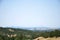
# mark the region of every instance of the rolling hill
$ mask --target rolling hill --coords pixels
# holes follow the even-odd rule
[[[3,28],[5,27],[0,27],[0,40],[11,40],[9,39],[14,40],[30,40],[34,39],[38,37],[46,37],[44,38],[48,37],[52,37],[57,36],[55,37],[60,37],[60,29],[56,29],[52,31],[48,31],[50,30],[46,31],[48,30],[42,30],[44,31],[40,30],[40,31],[35,29],[34,30],[34,31],[29,29],[25,29],[21,28],[23,29],[19,28],[5,28],[7,27]]]

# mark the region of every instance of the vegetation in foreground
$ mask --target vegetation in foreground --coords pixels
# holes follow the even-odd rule
[[[49,38],[53,37],[57,37],[55,38],[60,37],[60,30],[48,31],[35,31],[37,30],[34,31],[22,29],[12,28],[4,28],[0,27],[0,40],[32,40],[38,37],[42,37],[46,38],[51,37]]]

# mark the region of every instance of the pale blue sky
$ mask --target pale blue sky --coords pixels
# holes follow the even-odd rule
[[[45,26],[50,27],[60,27],[60,11],[59,13],[60,7],[60,1],[58,0],[1,0],[0,5],[0,26],[17,26],[28,27],[32,27],[37,26],[35,27],[40,26],[40,27],[43,26],[47,27]]]

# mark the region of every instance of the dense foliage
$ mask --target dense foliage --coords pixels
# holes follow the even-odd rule
[[[21,29],[9,28],[4,28],[0,27],[0,40],[30,40],[28,39],[33,40],[33,39],[41,36],[44,37],[60,37],[60,30],[47,31],[35,31],[37,30],[34,31]]]

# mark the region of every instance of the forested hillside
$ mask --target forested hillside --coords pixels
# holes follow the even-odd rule
[[[60,30],[48,31],[38,31],[34,30],[36,31],[22,29],[14,28],[6,28],[0,27],[0,40],[32,40],[38,37],[46,37],[44,38],[51,37],[60,37]]]

